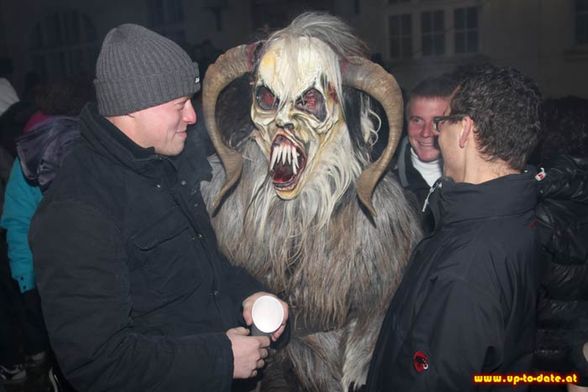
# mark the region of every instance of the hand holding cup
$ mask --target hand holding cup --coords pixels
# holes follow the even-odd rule
[[[258,292],[247,298],[243,303],[243,316],[245,321],[251,328],[251,334],[255,336],[265,335],[271,337],[272,341],[276,341],[280,337],[284,330],[288,317],[288,305],[283,301],[271,294],[264,292]]]
[[[258,298],[254,303],[252,309],[252,317],[253,323],[251,329],[251,336],[270,336],[279,329],[284,318],[284,311],[281,303],[275,296],[265,295]]]

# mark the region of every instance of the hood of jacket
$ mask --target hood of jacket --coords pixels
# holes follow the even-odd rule
[[[60,116],[52,116],[37,125],[27,133],[19,137],[16,141],[17,154],[20,160],[25,178],[31,183],[40,187],[41,191],[46,191],[54,178],[64,159],[78,140],[80,135],[80,126],[78,118],[74,117]]]

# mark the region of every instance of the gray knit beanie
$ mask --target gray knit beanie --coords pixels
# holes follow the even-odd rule
[[[198,66],[179,45],[168,39],[139,25],[131,24],[124,24],[110,30],[105,38],[97,61],[95,85],[99,113],[104,116],[123,115],[164,103],[183,96],[191,96],[200,89]]]

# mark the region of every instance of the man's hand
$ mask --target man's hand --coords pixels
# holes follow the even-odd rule
[[[262,368],[265,364],[264,360],[269,354],[267,348],[271,342],[267,336],[248,336],[249,332],[246,328],[238,327],[227,330],[226,334],[231,342],[233,355],[234,367],[233,378],[238,379],[244,379],[257,376],[257,369]]]
[[[260,297],[265,295],[269,295],[274,297],[279,300],[282,305],[284,312],[284,316],[280,327],[273,333],[271,337],[272,341],[277,341],[284,331],[288,318],[288,305],[283,301],[274,295],[270,293],[264,292],[258,292],[253,294],[244,300],[242,304],[243,308],[243,317],[246,323],[246,325],[251,326],[253,323],[252,314],[252,310],[254,302]]]

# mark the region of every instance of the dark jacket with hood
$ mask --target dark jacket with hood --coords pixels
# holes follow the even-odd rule
[[[537,210],[537,215],[545,265],[542,281],[539,302],[537,351],[535,360],[537,369],[568,373],[574,371],[579,373],[583,379],[579,384],[588,386],[588,363],[581,353],[582,345],[588,341],[588,158],[577,158],[569,156],[561,156],[545,163],[546,173],[545,178],[540,181],[540,200]]]
[[[68,154],[74,144],[78,141],[80,136],[79,121],[78,117],[60,116],[52,116],[40,123],[31,130],[18,138],[16,147],[18,156],[20,160],[25,178],[33,185],[39,186],[41,191],[45,192],[48,188],[62,164],[65,156]]]
[[[462,392],[476,390],[483,385],[474,383],[474,375],[482,373],[509,374],[530,370],[534,345],[536,292],[538,284],[536,233],[532,226],[537,195],[536,186],[531,173],[506,176],[477,185],[454,182],[446,178],[439,179],[429,200],[436,222],[435,231],[420,242],[413,252],[409,266],[386,314],[370,367],[367,390],[371,392],[382,391],[433,391],[438,392],[451,391]],[[525,391],[525,386],[518,386],[517,390]],[[497,390],[505,385],[495,385]]]
[[[89,105],[81,114],[81,140],[67,157],[34,217],[30,234],[39,291],[53,349],[68,380],[80,391],[227,391],[231,388],[233,369],[231,343],[224,331],[241,323],[241,301],[262,287],[241,269],[232,266],[219,254],[215,237],[199,189],[200,181],[210,178],[210,169],[202,145],[191,135],[182,154],[177,157],[159,156],[152,148],[144,149],[134,143]]]
[[[42,194],[49,186],[62,162],[64,157],[71,147],[79,137],[79,122],[77,118],[61,116],[52,116],[40,123],[29,132],[18,138],[16,146],[18,157],[14,162],[10,178],[6,187],[4,207],[0,224],[6,231],[6,236],[10,266],[12,277],[18,282],[21,292],[36,298],[36,293],[28,292],[35,289],[35,277],[32,256],[28,240],[28,236],[31,220],[42,198]],[[42,318],[40,309],[38,309],[39,318]]]
[[[431,190],[431,188],[423,177],[413,165],[411,157],[411,146],[407,136],[401,141],[395,163],[393,167],[393,171],[402,187],[410,192],[409,199],[414,208],[416,209],[421,220],[422,227],[425,234],[429,233],[433,230],[434,224],[433,214],[428,206],[425,206],[425,201]]]

